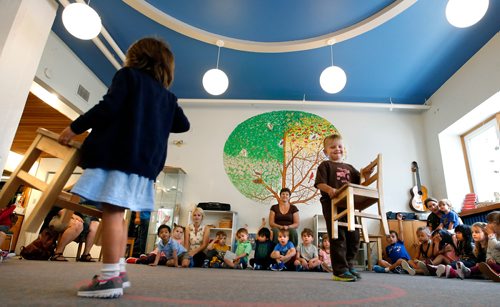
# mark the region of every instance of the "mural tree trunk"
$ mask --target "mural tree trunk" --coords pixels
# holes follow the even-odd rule
[[[279,192],[281,188],[287,187],[292,191],[291,204],[303,203],[307,204],[320,193],[314,186],[315,173],[318,165],[324,158],[322,142],[325,136],[339,132],[332,124],[319,116],[309,113],[297,111],[276,111],[258,115],[247,120],[236,127],[226,142],[224,149],[224,164],[226,172],[232,182],[239,191],[248,198],[264,203],[268,203],[279,199]]]

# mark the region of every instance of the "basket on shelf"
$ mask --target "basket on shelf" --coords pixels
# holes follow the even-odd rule
[[[224,218],[219,221],[219,228],[232,228],[232,220],[230,219]]]

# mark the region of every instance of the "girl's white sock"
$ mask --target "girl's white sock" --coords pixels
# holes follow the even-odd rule
[[[106,280],[104,279],[109,279],[114,277],[118,277],[120,272],[120,267],[119,263],[115,263],[113,264],[103,264],[101,268],[101,274],[100,278]]]
[[[387,268],[384,268],[386,272],[389,272],[389,270],[390,272],[389,267],[385,267]]]
[[[121,272],[126,272],[126,261],[124,257],[121,257],[119,260],[120,273]]]

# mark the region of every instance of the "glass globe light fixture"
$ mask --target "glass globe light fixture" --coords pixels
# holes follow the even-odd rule
[[[331,62],[331,66],[324,69],[320,76],[320,84],[322,89],[326,92],[330,94],[334,94],[342,91],[346,84],[347,78],[346,74],[342,68],[333,65],[333,45],[337,41],[333,38],[327,41],[327,43],[330,47]]]
[[[346,74],[343,69],[337,66],[330,66],[323,70],[320,76],[320,85],[324,91],[330,94],[334,94],[339,92],[345,87],[347,80]]]
[[[454,26],[460,28],[464,28],[469,27],[477,23],[486,13],[488,9],[489,4],[489,0],[449,0],[446,6],[446,12],[445,10],[446,17],[449,23]]]
[[[86,4],[82,3],[73,3],[65,7],[62,14],[62,21],[65,27],[69,33],[78,38],[83,40],[87,40],[95,38],[100,32],[102,27],[101,20],[99,16],[96,11]]]
[[[220,69],[215,68],[207,71],[204,75],[202,81],[203,86],[206,91],[210,94],[215,96],[223,94],[227,90],[229,82],[226,74]]]
[[[216,45],[218,46],[218,50],[217,63],[216,68],[208,70],[204,75],[202,79],[202,83],[205,90],[210,94],[215,96],[223,94],[227,90],[229,82],[227,75],[223,71],[218,68],[220,55],[220,49],[225,43],[221,40],[217,40]]]

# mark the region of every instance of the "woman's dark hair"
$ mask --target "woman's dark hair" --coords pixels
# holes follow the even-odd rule
[[[455,228],[455,233],[459,232],[462,234],[463,240],[458,242],[457,244],[457,248],[460,255],[471,255],[474,247],[472,243],[473,239],[472,238],[472,230],[471,226],[464,224],[460,224],[462,225],[457,225]]]
[[[426,207],[427,208],[428,208],[427,204],[432,201],[438,203],[438,200],[432,197],[428,197],[430,198],[425,199],[424,204]]]
[[[288,192],[289,195],[291,195],[291,193],[290,189],[286,188],[282,188],[280,191],[280,195],[285,192]]]

